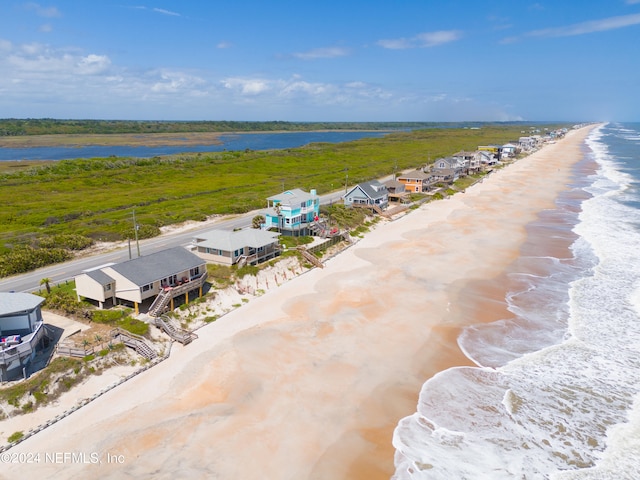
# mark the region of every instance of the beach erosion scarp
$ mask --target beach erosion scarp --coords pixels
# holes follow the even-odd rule
[[[315,269],[255,299],[200,330],[197,342],[173,350],[170,358],[111,391],[56,424],[12,448],[11,453],[81,452],[100,461],[4,465],[3,475],[31,474],[64,478],[120,478],[125,473],[132,477],[177,478],[388,478],[394,473],[392,436],[399,419],[414,412],[423,381],[447,367],[471,364],[457,346],[457,334],[467,325],[498,320],[505,312],[505,286],[494,280],[517,258],[527,235],[526,227],[540,212],[553,207],[557,194],[568,186],[573,165],[582,157],[582,144],[591,127],[586,127],[497,172],[478,184],[443,201],[432,202],[395,221],[378,226],[353,247],[328,261],[323,269]]]

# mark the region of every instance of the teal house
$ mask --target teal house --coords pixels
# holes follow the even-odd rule
[[[300,189],[293,189],[281,193],[268,198],[268,207],[264,214],[265,218],[264,229],[275,229],[285,235],[297,236],[310,234],[310,226],[317,221],[319,214],[320,199],[314,188],[308,193]]]

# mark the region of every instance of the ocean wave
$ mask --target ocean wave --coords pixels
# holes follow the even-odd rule
[[[617,141],[629,142],[613,125],[594,129],[587,140],[591,159],[598,163],[598,170],[580,186],[592,196],[582,202],[572,231],[578,236],[571,245],[572,258],[565,259],[543,256],[523,257],[510,277],[515,288],[505,298],[513,317],[465,329],[459,340],[460,347],[479,367],[462,367],[442,371],[424,384],[416,413],[402,420],[394,433],[396,479],[447,478],[499,479],[503,478],[604,479],[636,478],[640,467],[640,271],[640,210],[623,196],[636,195],[628,187],[640,179],[640,171],[629,170],[616,152]]]

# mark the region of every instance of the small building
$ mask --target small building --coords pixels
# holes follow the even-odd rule
[[[197,289],[202,296],[202,288],[207,277],[206,262],[198,256],[182,247],[175,247],[149,255],[140,257],[118,264],[109,264],[92,271],[85,272],[75,277],[77,295],[79,300],[83,298],[97,302],[100,308],[104,308],[105,302],[109,300],[108,304],[128,304],[133,306],[137,315],[140,305],[148,299],[150,304],[157,294],[170,292],[171,301],[178,296],[184,294],[187,302],[189,292]]]
[[[310,234],[310,226],[319,216],[320,199],[315,190],[313,188],[309,193],[299,189],[292,189],[267,198],[268,206],[265,212],[265,222],[262,229],[275,228],[284,235],[306,235]]]
[[[387,209],[389,200],[387,187],[377,180],[374,180],[366,182],[360,183],[349,190],[343,197],[345,206],[349,207],[354,205],[361,206],[368,206],[381,211]]]
[[[42,347],[45,333],[41,310],[41,306],[45,299],[39,296],[28,293],[8,293],[0,292],[0,381],[6,381],[21,375],[26,377],[26,366],[34,359],[37,349]]]
[[[273,258],[281,253],[278,237],[281,233],[255,229],[243,229],[238,231],[218,230],[212,230],[199,234],[193,239],[194,253],[206,261],[225,265],[242,264],[249,264],[253,265]]]

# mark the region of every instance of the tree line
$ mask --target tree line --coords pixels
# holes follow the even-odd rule
[[[276,121],[139,121],[117,120],[68,120],[44,118],[42,119],[0,119],[0,136],[17,136],[55,134],[135,134],[156,133],[225,132],[284,131],[352,130],[394,130],[426,128],[442,125],[429,122],[298,122]]]

